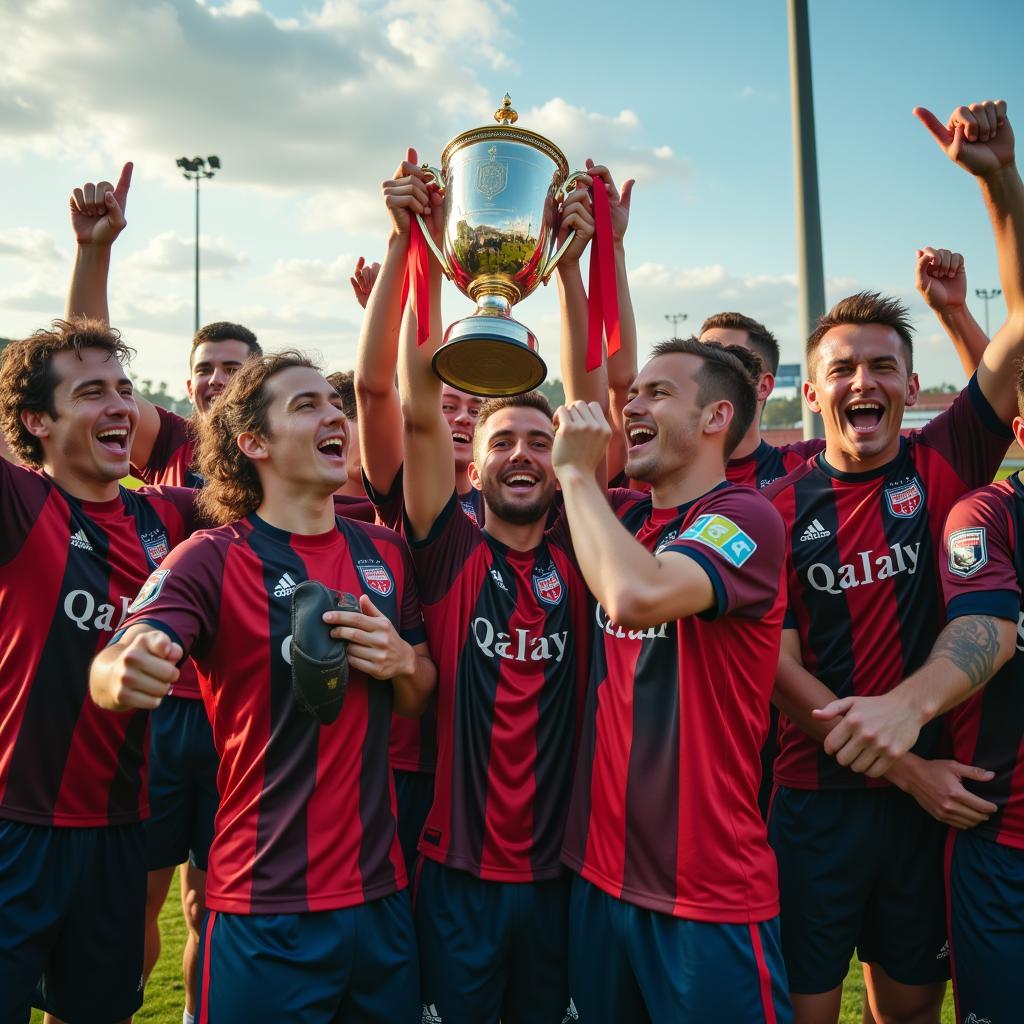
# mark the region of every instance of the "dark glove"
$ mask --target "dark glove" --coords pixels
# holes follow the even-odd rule
[[[323,613],[330,611],[359,611],[358,599],[351,594],[338,592],[316,581],[304,581],[297,586],[292,596],[291,614],[292,619],[291,668],[294,696],[300,708],[323,724],[333,723],[340,713],[347,689],[348,675],[347,642],[331,637],[330,628],[323,620]]]

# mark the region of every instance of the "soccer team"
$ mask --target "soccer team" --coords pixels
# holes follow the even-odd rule
[[[411,1022],[450,1024],[693,1021],[835,1024],[853,951],[864,964],[869,1022],[936,1024],[950,975],[960,1022],[1019,1020],[1024,937],[1024,557],[1024,482],[991,483],[1013,437],[1024,445],[1024,198],[1004,102],[959,106],[946,121],[914,111],[943,151],[978,181],[992,224],[1009,319],[990,341],[967,312],[963,259],[947,250],[918,250],[917,286],[951,338],[971,380],[947,410],[918,431],[901,432],[904,409],[918,399],[908,312],[899,301],[866,291],[839,301],[810,334],[805,399],[824,421],[825,439],[775,449],[760,437],[759,418],[778,369],[779,346],[764,325],[734,312],[708,318],[698,338],[662,341],[641,369],[624,257],[633,182],[616,187],[607,169],[593,164],[561,208],[561,230],[577,232],[557,270],[565,405],[554,412],[540,393],[483,401],[441,384],[430,367],[442,334],[440,269],[432,264],[427,343],[403,297],[413,213],[439,235],[442,199],[409,153],[382,190],[391,226],[381,265],[358,265],[351,284],[365,312],[354,373],[325,375],[298,350],[265,355],[251,330],[225,322],[198,331],[189,357],[189,421],[136,397],[125,367],[131,353],[108,322],[107,280],[113,243],[124,228],[131,175],[74,190],[70,206],[77,251],[65,319],[7,347],[0,361],[0,424],[10,459],[0,459],[0,1020],[21,1024],[34,1004],[65,1024],[110,1024],[131,1019],[160,950],[157,916],[180,864],[186,1022]],[[338,720],[321,725],[292,696],[292,594],[307,579],[358,596],[359,610],[326,612],[322,629],[348,644],[349,684]],[[579,262],[595,230],[589,188],[602,178],[610,202],[622,344],[597,370],[586,371],[587,299]]]

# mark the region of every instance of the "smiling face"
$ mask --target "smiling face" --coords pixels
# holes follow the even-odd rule
[[[103,349],[86,347],[78,354],[71,350],[55,353],[50,367],[57,381],[52,400],[55,417],[46,412],[22,412],[22,421],[27,429],[38,438],[42,447],[44,465],[55,479],[74,493],[83,483],[86,489],[115,483],[130,472],[129,452],[138,420],[138,409],[133,394],[133,385],[119,361]]]
[[[479,427],[475,445],[476,456],[469,469],[471,483],[482,491],[488,512],[513,525],[527,525],[538,521],[547,514],[556,490],[556,481],[551,460],[554,433],[551,419],[538,408],[513,406],[496,411]]]
[[[250,347],[243,341],[232,339],[215,341],[205,341],[198,345],[193,353],[190,377],[186,383],[188,394],[200,416],[208,414],[215,399],[226,387],[230,379],[241,367],[250,354]]]
[[[458,471],[465,471],[473,458],[473,439],[482,401],[479,397],[468,394],[444,384],[442,391],[442,412],[452,433],[456,467]]]
[[[917,376],[909,370],[906,348],[898,333],[886,324],[841,324],[831,328],[822,338],[814,355],[813,380],[804,385],[804,396],[810,407],[822,415],[825,430],[828,460],[837,470],[849,472],[868,471],[885,464],[898,454],[900,431],[905,407],[916,403],[919,386]]]

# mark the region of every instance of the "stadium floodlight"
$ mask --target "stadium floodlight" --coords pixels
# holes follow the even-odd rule
[[[200,216],[199,187],[201,178],[212,178],[217,170],[221,169],[221,163],[218,156],[211,156],[205,159],[199,155],[192,158],[181,157],[176,160],[176,166],[180,168],[186,180],[195,181],[195,304],[194,317],[195,331],[198,332],[200,324],[199,286],[200,268]]]
[[[984,301],[985,317],[985,335],[990,338],[989,311],[989,304],[992,299],[999,297],[1002,293],[1002,289],[985,289],[977,288],[975,291],[976,296]]]
[[[678,325],[688,319],[688,313],[676,313],[674,314],[665,314],[665,319],[672,323],[672,337],[675,338],[679,337],[678,330]]]

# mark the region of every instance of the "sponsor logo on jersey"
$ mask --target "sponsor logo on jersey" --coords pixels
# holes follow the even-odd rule
[[[551,564],[543,573],[534,575],[534,588],[537,598],[547,604],[555,606],[560,603],[565,588],[555,566]]]
[[[806,542],[814,540],[824,539],[831,536],[831,532],[822,525],[816,517],[806,528],[803,532],[800,538],[800,542]]]
[[[128,609],[128,613],[133,613],[150,605],[160,596],[166,580],[170,574],[170,570],[157,570],[150,574]]]
[[[394,581],[387,568],[381,562],[371,562],[367,560],[360,560],[357,564],[357,568],[366,586],[376,593],[382,596],[389,596],[394,589]]]
[[[297,582],[291,577],[290,573],[286,572],[280,578],[275,585],[273,593],[275,597],[288,597],[292,595],[297,587]]]
[[[562,1024],[571,1024],[580,1020],[580,1016],[573,999],[571,998],[568,1007],[561,1023]]]
[[[554,660],[559,664],[564,656],[568,634],[567,630],[545,635],[531,635],[527,629],[517,628],[511,633],[500,631],[486,618],[478,617],[470,623],[473,639],[480,650],[488,657],[520,662]]]
[[[597,604],[595,610],[595,616],[598,627],[607,635],[617,639],[642,640],[664,638],[668,638],[668,623],[664,623],[643,629],[632,629],[626,630],[609,618],[601,605]]]
[[[100,603],[94,595],[83,589],[75,589],[66,595],[63,604],[63,610],[66,616],[85,632],[94,629],[98,631],[113,632],[120,628],[133,606],[129,596],[120,596],[120,609],[109,603]]]
[[[948,568],[951,573],[964,578],[972,576],[986,565],[988,560],[986,527],[973,527],[955,531],[948,537]]]
[[[897,543],[890,546],[884,554],[876,555],[874,550],[858,552],[854,561],[840,565],[837,569],[823,562],[817,562],[810,565],[806,572],[807,581],[815,590],[839,596],[846,590],[880,581],[900,573],[915,574],[919,557],[920,542],[910,545]]]
[[[714,550],[737,568],[742,566],[756,550],[757,545],[752,538],[730,519],[721,515],[705,514],[696,518],[690,526],[682,535],[682,539],[695,541]]]
[[[150,560],[155,564],[159,564],[168,554],[169,546],[167,535],[161,530],[154,530],[140,535],[141,542]]]
[[[78,549],[89,551],[94,550],[83,529],[80,528],[76,533],[71,536],[70,541],[71,546]]]
[[[901,518],[912,518],[919,512],[924,502],[924,494],[919,478],[915,477],[908,482],[904,481],[886,488],[884,492],[888,507],[892,515]]]
[[[421,1024],[443,1024],[443,1020],[437,1009],[435,1004],[422,1004],[422,1009]]]

